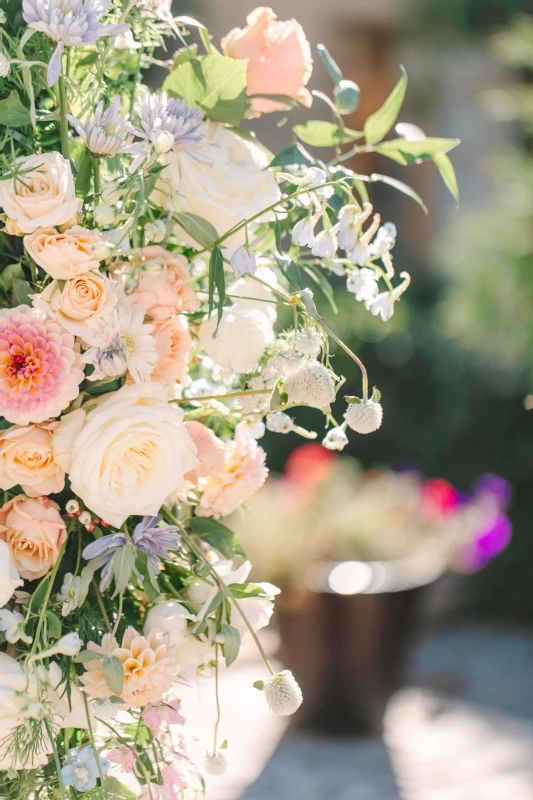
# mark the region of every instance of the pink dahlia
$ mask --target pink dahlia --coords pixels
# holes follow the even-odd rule
[[[75,346],[74,336],[62,329],[58,323],[45,317],[43,313],[25,304],[14,308],[0,310],[0,414],[12,423],[20,425],[39,423],[59,415],[79,394],[79,385],[84,378],[81,356]]]
[[[237,434],[234,440],[225,444],[224,463],[222,469],[212,471],[208,478],[199,480],[199,488],[203,488],[203,493],[195,512],[199,516],[211,516],[217,518],[228,515],[234,511],[262,486],[268,476],[268,471],[265,465],[266,456],[265,452],[257,443],[255,439],[244,434]]]

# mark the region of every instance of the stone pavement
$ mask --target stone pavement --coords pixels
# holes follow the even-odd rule
[[[384,739],[334,739],[289,732],[283,737],[286,723],[268,713],[262,695],[250,687],[261,666],[251,657],[225,675],[222,688],[223,735],[229,738],[233,760],[225,776],[211,780],[210,800],[402,800],[533,800],[533,635],[526,632],[462,628],[438,633],[421,641],[414,655],[411,685],[397,693],[389,705]],[[210,736],[212,716],[199,737]]]

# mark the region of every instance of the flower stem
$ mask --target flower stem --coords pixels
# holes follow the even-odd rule
[[[94,184],[95,204],[98,204],[100,200],[101,187],[100,182],[100,165],[98,157],[92,157],[93,174]]]
[[[327,334],[355,361],[361,370],[363,385],[362,391],[363,395],[363,400],[368,400],[368,374],[366,368],[363,363],[353,351],[344,344],[323,322],[319,322],[319,323]]]
[[[64,157],[68,159],[70,158],[70,148],[68,132],[68,121],[66,117],[67,109],[67,98],[65,81],[64,77],[61,73],[58,80],[58,89],[60,113],[61,150]]]
[[[216,643],[215,648],[215,696],[216,710],[217,714],[214,729],[213,756],[216,756],[217,752],[218,730],[221,718],[221,712],[219,692],[219,669],[218,658],[220,646]]]
[[[232,392],[220,395],[209,395],[186,398],[180,398],[172,400],[171,403],[182,404],[186,404],[194,402],[201,402],[213,400],[219,400],[223,401],[245,396],[271,394],[273,390],[271,389],[245,390]]]
[[[112,632],[112,626],[107,613],[103,600],[102,595],[96,583],[96,581],[93,577],[92,583],[98,605],[108,632]]]
[[[66,800],[65,789],[62,777],[61,769],[61,765],[53,731],[49,719],[45,718],[44,722],[51,745],[58,775],[60,792],[62,800]]]

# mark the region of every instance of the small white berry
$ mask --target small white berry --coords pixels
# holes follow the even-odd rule
[[[206,772],[212,775],[221,775],[227,770],[228,764],[228,757],[220,750],[212,755],[206,755],[203,765]]]
[[[75,514],[79,510],[80,506],[78,501],[74,499],[70,499],[67,503],[65,508],[67,513]]]
[[[294,429],[294,423],[290,416],[283,412],[275,412],[267,419],[266,426],[270,432],[277,433],[286,434],[290,432]]]
[[[92,519],[91,514],[87,511],[83,511],[79,516],[79,520],[82,525],[87,525],[91,523]]]
[[[273,675],[265,682],[264,687],[265,696],[268,704],[271,710],[278,715],[283,716],[288,716],[294,714],[300,706],[303,700],[303,696],[300,688],[297,682],[289,670],[284,670],[281,672]]]
[[[383,420],[383,409],[380,403],[372,400],[350,403],[345,414],[346,422],[351,429],[361,434],[368,434],[374,432],[380,428]]]

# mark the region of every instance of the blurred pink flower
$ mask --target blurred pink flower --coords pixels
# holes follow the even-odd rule
[[[114,749],[107,753],[108,760],[118,765],[127,773],[133,773],[136,760],[135,752],[129,747],[123,746],[118,748]]]
[[[258,7],[247,16],[247,27],[242,29],[236,28],[230,31],[221,43],[225,55],[237,59],[248,59],[247,77],[248,95],[261,94],[285,95],[298,101],[308,108],[311,104],[312,98],[306,87],[312,72],[312,59],[310,45],[300,24],[293,19],[289,21],[280,21],[270,7]],[[252,102],[252,110],[257,113],[278,111],[284,107],[282,102],[256,97]]]
[[[59,415],[79,394],[79,385],[84,378],[82,360],[73,335],[63,330],[57,322],[46,318],[43,313],[25,304],[13,308],[0,310],[0,414],[10,422],[21,425],[42,422]]]
[[[164,722],[170,725],[184,725],[185,719],[179,712],[181,701],[177,699],[168,703],[163,703],[151,704],[144,709],[141,716],[146,725],[154,732],[158,732]]]
[[[268,470],[265,465],[266,454],[253,438],[242,435],[237,435],[234,440],[225,443],[224,463],[223,468],[218,470],[213,470],[208,478],[200,480],[199,485],[204,490],[196,510],[196,515],[206,517],[211,516],[216,518],[229,515],[263,485],[268,475]]]
[[[196,294],[190,283],[190,276],[187,265],[187,261],[184,256],[171,253],[157,244],[140,249],[139,254],[141,265],[154,260],[160,263],[162,268],[152,274],[148,272],[142,275],[135,293],[135,302],[143,307],[148,315],[158,322],[164,321],[174,314],[181,311],[191,312],[197,310],[200,304]]]
[[[189,421],[184,424],[197,449],[197,456],[200,463],[195,469],[188,472],[185,476],[186,480],[196,484],[200,478],[207,478],[214,471],[221,471],[224,467],[224,443],[215,435],[213,431],[203,424],[196,421]]]
[[[449,515],[457,506],[459,502],[459,493],[449,481],[441,478],[425,480],[421,487],[421,503],[423,512],[429,519],[438,519]]]

